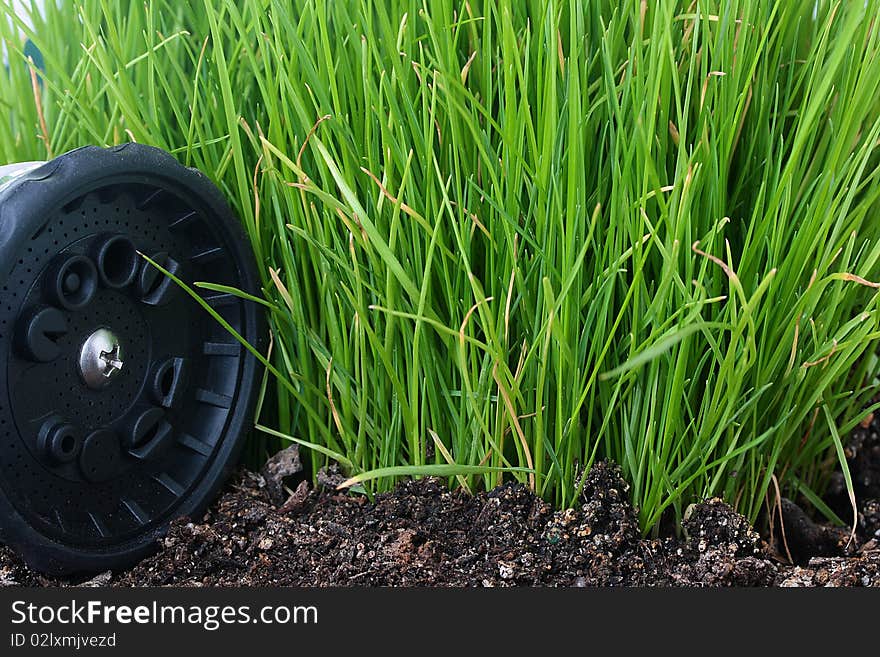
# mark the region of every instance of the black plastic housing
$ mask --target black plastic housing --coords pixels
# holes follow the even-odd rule
[[[186,282],[209,281],[259,295],[259,275],[245,232],[218,189],[199,171],[185,167],[161,149],[129,143],[112,148],[85,147],[61,155],[0,188],[0,540],[19,551],[32,567],[56,576],[123,568],[149,553],[174,517],[200,515],[235,464],[253,419],[261,371],[257,359],[224,330],[199,304],[137,254],[145,253]],[[258,350],[265,350],[268,329],[259,306],[236,295],[199,290],[207,302]],[[107,384],[88,386],[82,367],[84,343],[100,329],[111,330],[120,350],[101,352],[102,362],[125,362],[119,369],[107,364]]]

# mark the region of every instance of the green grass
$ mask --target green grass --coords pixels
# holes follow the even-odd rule
[[[597,458],[612,458],[622,466],[646,531],[705,495],[721,495],[755,520],[776,487],[817,501],[842,452],[841,442],[877,391],[880,269],[880,0],[835,3],[744,0],[717,2],[560,1],[246,0],[120,2],[86,0],[51,9],[29,34],[45,55],[46,72],[36,86],[22,56],[21,29],[8,14],[0,29],[10,54],[9,73],[0,74],[1,160],[42,159],[86,143],[111,144],[132,139],[166,148],[219,183],[248,229],[260,266],[274,334],[271,432],[313,447],[313,469],[335,457],[371,489],[387,489],[397,476],[434,473],[472,489],[515,477],[558,505],[574,504],[583,472]]]

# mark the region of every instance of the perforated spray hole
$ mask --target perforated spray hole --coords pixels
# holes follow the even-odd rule
[[[76,440],[74,436],[68,434],[63,436],[61,440],[60,447],[62,453],[67,454],[71,454],[76,446]]]
[[[166,397],[171,393],[175,375],[173,367],[168,365],[162,374],[159,380],[159,391],[162,397]]]
[[[132,241],[128,237],[117,235],[102,240],[98,248],[97,266],[103,280],[109,287],[121,288],[130,284],[134,279],[139,263],[136,249]]]
[[[92,260],[82,255],[71,255],[60,259],[54,266],[54,271],[48,279],[51,290],[51,295],[57,304],[68,310],[78,310],[88,304],[92,299],[97,289],[98,283],[98,275]]]

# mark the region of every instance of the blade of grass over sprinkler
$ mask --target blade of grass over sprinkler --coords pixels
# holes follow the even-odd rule
[[[191,297],[219,324],[234,338],[256,357],[259,361],[293,397],[299,400],[302,399],[301,394],[290,380],[285,377],[272,363],[251,344],[246,340],[202,297],[190,286],[166,269],[144,254],[138,251],[138,255],[181,288]],[[329,430],[324,427],[323,432],[326,438],[332,441]],[[306,407],[304,412],[314,414],[314,410]],[[244,292],[238,291],[237,296],[243,296]],[[292,370],[288,367],[288,372],[292,374]]]

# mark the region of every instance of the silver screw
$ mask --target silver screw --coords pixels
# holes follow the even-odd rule
[[[106,328],[102,328],[97,330],[88,337],[81,348],[79,360],[80,373],[85,384],[92,389],[101,389],[120,373],[124,366],[124,354],[119,340],[113,332]]]
[[[114,344],[113,348],[110,352],[104,351],[101,352],[100,357],[106,364],[103,374],[104,378],[110,378],[123,369],[124,362],[121,359],[121,348],[119,344]]]

